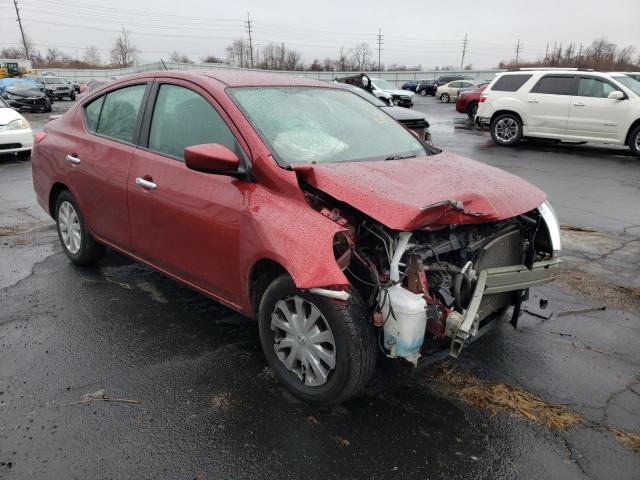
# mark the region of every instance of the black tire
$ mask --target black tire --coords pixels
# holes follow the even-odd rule
[[[81,212],[73,195],[67,190],[63,190],[56,199],[55,216],[59,239],[65,253],[72,262],[77,265],[89,265],[95,263],[104,256],[106,250],[105,246],[95,241],[88,230],[85,223]],[[61,230],[60,212],[61,206],[66,202],[72,206],[78,219],[80,235],[80,245],[78,251],[74,253],[68,248],[63,239],[63,234]]]
[[[504,146],[510,146],[514,145],[522,139],[523,134],[522,123],[520,119],[516,114],[510,113],[504,113],[491,120],[490,131],[492,138],[497,145]],[[507,134],[503,133],[505,128],[510,132]]]
[[[373,328],[367,320],[362,300],[354,292],[346,302],[334,300],[297,289],[289,275],[283,275],[274,280],[265,291],[261,300],[258,314],[261,345],[269,366],[288,391],[301,400],[313,405],[335,405],[352,397],[364,388],[375,370],[377,348]],[[320,311],[331,331],[335,344],[336,367],[329,372],[327,382],[318,386],[307,386],[280,361],[274,349],[275,333],[271,328],[271,317],[278,301],[298,296],[311,303]]]
[[[475,121],[475,117],[478,109],[479,104],[477,102],[473,102],[468,106],[467,110],[467,114],[469,118],[472,122]]]
[[[69,97],[71,101],[75,101],[76,99],[76,97],[75,93],[72,93]]]
[[[43,111],[45,112],[43,113],[48,113],[52,112],[52,106],[50,101],[48,101],[45,106]]]
[[[418,93],[422,96],[426,96],[427,94],[427,93],[426,89],[421,89]]]
[[[632,153],[636,156],[640,157],[640,125],[638,125],[631,133],[629,137],[629,146]]]
[[[449,103],[450,101],[450,95],[447,93],[443,93],[442,95],[441,93],[440,99],[442,103]]]

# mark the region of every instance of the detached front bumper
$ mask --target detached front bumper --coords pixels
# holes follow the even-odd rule
[[[477,335],[481,319],[478,314],[482,298],[486,295],[523,290],[549,282],[559,274],[561,260],[558,257],[534,263],[530,270],[525,265],[515,265],[485,269],[480,272],[469,306],[462,315],[452,340],[449,352],[450,356],[457,358],[463,348],[470,338]]]
[[[17,130],[3,130],[4,126],[0,126],[0,154],[16,153],[31,150],[33,146],[33,133],[30,128]]]

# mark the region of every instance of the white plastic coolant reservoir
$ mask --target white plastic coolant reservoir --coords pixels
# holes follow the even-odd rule
[[[382,305],[382,315],[386,320],[384,324],[384,346],[390,350],[392,356],[403,357],[415,364],[420,356],[420,350],[424,339],[426,323],[426,302],[422,295],[414,293],[397,284],[380,293],[380,301]]]

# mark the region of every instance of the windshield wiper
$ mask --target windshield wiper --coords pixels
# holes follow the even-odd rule
[[[417,156],[414,154],[410,154],[412,155],[404,155],[406,156],[398,155],[393,155],[386,158],[385,159],[386,161],[393,160],[400,160],[405,159],[414,158]]]

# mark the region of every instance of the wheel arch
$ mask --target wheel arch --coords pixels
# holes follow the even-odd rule
[[[493,113],[491,117],[490,123],[492,124],[496,118],[500,115],[505,114],[512,114],[518,117],[518,118],[524,127],[524,123],[523,118],[517,111],[508,109],[500,109]]]
[[[48,207],[50,216],[55,219],[55,209],[58,196],[65,190],[70,190],[66,185],[61,182],[57,182],[52,185],[50,191],[48,201]]]
[[[624,145],[628,145],[630,140],[630,136],[634,129],[640,126],[640,118],[638,118],[632,123],[627,132],[625,138]]]
[[[287,269],[278,262],[269,258],[261,258],[252,265],[248,279],[247,289],[252,310],[255,317],[257,317],[260,302],[265,291],[272,281],[284,274],[291,276]]]

